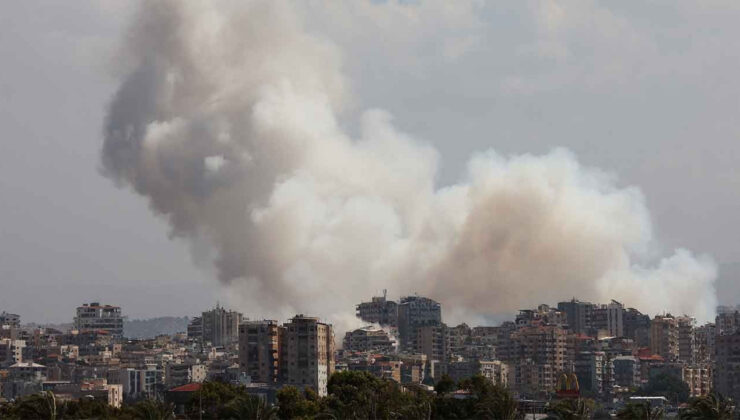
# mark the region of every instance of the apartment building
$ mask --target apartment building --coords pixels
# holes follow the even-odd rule
[[[571,358],[568,349],[567,331],[558,326],[550,325],[520,328],[511,334],[512,347],[508,358],[514,363],[523,367],[517,371],[518,383],[523,384],[527,387],[534,387],[538,389],[554,389],[556,380],[556,374],[565,370],[567,361]]]
[[[448,329],[444,323],[439,325],[425,325],[417,327],[417,333],[412,342],[411,348],[413,353],[425,355],[428,360],[446,361],[448,359],[450,342],[447,337]]]
[[[682,370],[682,380],[689,385],[690,393],[690,397],[695,397],[708,395],[711,391],[712,384],[713,380],[712,375],[712,368],[708,365],[703,365],[699,366],[684,366]]]
[[[567,321],[571,330],[578,334],[588,334],[591,327],[592,321],[593,311],[595,307],[594,303],[580,301],[574,298],[570,301],[558,303],[558,310],[566,314]]]
[[[652,353],[661,356],[667,361],[672,362],[678,360],[679,356],[679,333],[677,320],[669,314],[667,315],[658,315],[651,321],[650,338],[650,349]]]
[[[716,350],[715,368],[713,375],[714,390],[736,401],[740,401],[740,331],[730,334],[717,335],[715,344]]]
[[[683,316],[676,318],[678,329],[678,360],[689,365],[692,365],[696,363],[696,345],[695,326],[696,322],[694,318],[687,316]]]
[[[343,342],[343,349],[351,351],[391,353],[395,351],[395,340],[392,339],[387,332],[382,329],[369,326],[351,331],[346,332]]]
[[[105,331],[113,337],[118,338],[123,337],[123,318],[121,308],[117,306],[107,305],[102,305],[98,302],[93,302],[89,304],[84,304],[76,309],[76,315],[74,319],[74,328],[81,332],[88,331]]]
[[[398,305],[395,301],[387,300],[387,291],[383,290],[383,296],[377,297],[372,297],[371,302],[362,302],[356,306],[356,316],[365,322],[378,324],[384,326],[396,327],[398,322]]]
[[[417,335],[418,329],[423,326],[438,326],[442,324],[441,305],[437,302],[429,298],[417,296],[408,296],[402,298],[398,306],[398,329],[399,333],[400,349],[407,352],[414,352],[414,342]]]
[[[242,321],[242,314],[236,311],[226,309],[218,305],[213,309],[202,313],[201,319],[202,327],[202,338],[203,342],[207,342],[214,346],[219,347],[232,345],[238,343],[239,326]]]
[[[260,321],[246,321],[239,325],[239,360],[240,370],[250,376],[253,382],[273,383],[278,381],[280,365],[281,339],[283,327],[279,326],[277,320],[264,320]]]
[[[305,316],[301,314],[294,317],[279,330],[281,334],[280,341],[280,377],[283,383],[303,387],[312,387],[319,395],[323,396],[327,394],[328,379],[335,369],[334,350],[334,335],[332,325],[320,322],[318,318]]]
[[[714,360],[715,350],[716,327],[714,323],[708,323],[695,329],[696,357],[697,363],[702,364],[710,363]]]

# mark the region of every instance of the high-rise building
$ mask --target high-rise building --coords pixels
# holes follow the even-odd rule
[[[740,330],[734,333],[728,334],[717,335],[715,344],[716,350],[715,368],[713,373],[714,391],[719,393],[736,401],[740,401]]]
[[[360,319],[366,322],[378,324],[382,326],[387,326],[396,327],[398,322],[398,306],[396,302],[387,299],[386,295],[388,291],[384,290],[382,297],[372,297],[371,302],[362,302],[356,306],[356,316]]]
[[[426,355],[427,360],[447,361],[449,350],[448,327],[443,323],[438,325],[426,325],[420,326],[416,329],[417,334],[413,341],[412,348],[414,353]]]
[[[715,321],[717,331],[717,335],[732,334],[740,330],[740,311],[736,310],[724,309],[717,314]]]
[[[557,373],[564,371],[569,357],[568,352],[567,331],[558,326],[550,325],[546,326],[523,327],[511,334],[512,347],[509,356],[510,360],[517,365],[525,366],[516,373],[520,378],[518,383],[524,384],[528,387],[535,386],[539,390],[554,389]],[[536,385],[533,380],[539,381]]]
[[[413,345],[418,332],[418,328],[425,326],[438,326],[442,324],[441,309],[441,305],[437,302],[429,298],[416,296],[409,296],[402,298],[398,306],[398,326],[400,346],[402,351],[410,352],[414,351]]]
[[[328,380],[335,368],[334,351],[334,335],[332,325],[320,322],[317,318],[297,315],[285,324],[280,338],[281,346],[280,377],[283,383],[303,387],[312,387],[320,396],[327,395]]]
[[[226,346],[238,343],[239,333],[239,325],[242,320],[242,314],[232,310],[227,310],[217,305],[214,309],[202,313],[201,317],[203,338],[203,342],[209,342],[214,346]]]
[[[624,306],[619,302],[613,300],[605,307],[607,308],[608,330],[611,337],[624,337]]]
[[[716,328],[714,323],[708,323],[695,329],[696,355],[696,361],[700,364],[710,364],[714,361],[715,353],[715,346]]]
[[[200,341],[203,337],[203,330],[202,317],[193,317],[189,322],[187,328],[187,337],[192,340],[196,340]]]
[[[639,311],[633,308],[628,308],[623,315],[623,319],[624,337],[634,340],[635,344],[639,347],[649,347],[650,329],[650,325],[651,321],[649,315],[640,313]]]
[[[696,352],[695,327],[695,319],[688,316],[683,316],[676,318],[676,320],[678,327],[678,360],[684,363],[691,365],[696,364]]]
[[[601,395],[610,390],[612,383],[610,382],[613,377],[613,366],[611,361],[604,352],[598,351],[587,351],[578,353],[575,357],[574,370],[579,382],[581,390],[589,391]]]
[[[81,332],[99,330],[105,331],[112,336],[118,338],[123,337],[123,319],[120,306],[102,305],[98,302],[94,302],[89,304],[84,304],[76,309],[76,316],[74,319],[74,327]]]
[[[574,298],[570,301],[558,303],[558,310],[566,314],[568,324],[571,330],[578,334],[583,334],[587,333],[592,323],[592,316],[595,305],[589,302],[582,302]]]
[[[658,315],[651,321],[650,340],[650,349],[652,353],[659,355],[669,362],[677,361],[679,357],[679,339],[678,322],[674,317],[669,314],[667,315]]]
[[[264,320],[262,321],[246,321],[239,325],[239,360],[240,370],[248,374],[253,382],[272,383],[278,381],[280,365],[281,337],[281,328],[276,320]]]

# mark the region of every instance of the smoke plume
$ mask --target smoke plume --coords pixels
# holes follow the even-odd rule
[[[620,187],[607,173],[580,165],[572,154],[559,148],[546,155],[503,156],[491,150],[474,155],[468,163],[467,175],[456,184],[442,188],[434,183],[440,156],[433,147],[394,127],[391,115],[381,110],[368,110],[356,121],[345,121],[348,83],[341,71],[341,54],[335,45],[303,30],[299,15],[283,2],[144,2],[126,39],[121,63],[125,76],[111,103],[105,124],[102,163],[106,176],[148,198],[153,211],[167,219],[174,237],[210,244],[218,278],[244,298],[244,311],[282,317],[298,312],[314,314],[342,324],[353,317],[353,305],[386,287],[397,295],[417,292],[443,302],[446,312],[474,318],[573,297],[605,302],[612,298],[651,313],[667,310],[707,319],[714,313],[716,268],[712,260],[681,249],[661,259],[655,257],[650,218],[640,190]],[[359,135],[350,136],[344,127],[357,123]]]

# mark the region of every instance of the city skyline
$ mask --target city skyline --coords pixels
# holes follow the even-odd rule
[[[622,2],[591,0],[351,0],[78,0],[71,2],[25,0],[0,3],[0,323],[0,418],[201,419],[363,419],[740,418],[740,238],[740,99],[740,4],[737,0]]]

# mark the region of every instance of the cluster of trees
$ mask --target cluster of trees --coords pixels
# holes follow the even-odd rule
[[[690,389],[687,383],[681,378],[666,372],[655,375],[650,378],[647,384],[637,390],[634,395],[647,396],[662,396],[672,403],[686,403],[689,399],[690,393]]]
[[[310,391],[303,393],[292,387],[284,387],[277,392],[278,418],[283,419],[466,419],[516,420],[523,418],[523,414],[519,411],[517,402],[506,389],[493,384],[482,376],[478,376],[456,383],[446,376],[436,386],[437,393],[431,394],[421,387],[407,387],[403,390],[396,382],[378,378],[366,372],[339,372],[332,376],[328,384],[328,396],[320,398]],[[457,398],[454,392],[460,389],[466,391],[466,398]]]
[[[110,406],[104,401],[84,398],[77,401],[62,402],[57,400],[52,392],[43,392],[38,394],[31,395],[21,398],[14,402],[0,405],[0,419],[37,419],[42,420],[95,419],[118,419],[122,420],[157,419],[166,420],[174,418],[172,405],[153,400],[146,400],[133,404],[127,405],[119,409]]]
[[[327,397],[321,397],[311,390],[301,391],[296,387],[286,386],[277,391],[275,406],[267,404],[264,399],[249,394],[246,388],[218,382],[205,382],[199,392],[193,394],[185,408],[185,417],[192,419],[243,419],[266,420],[291,419],[305,420],[312,419],[417,419],[421,420],[448,419],[517,420],[524,419],[524,413],[520,411],[519,404],[505,388],[493,384],[482,376],[475,376],[457,383],[445,376],[436,384],[434,394],[420,387],[403,387],[392,381],[378,378],[366,372],[338,372],[329,379]],[[79,419],[128,419],[169,420],[175,418],[173,405],[155,400],[145,400],[116,409],[108,406],[105,402],[90,399],[68,402],[58,402],[52,393],[47,392],[25,397],[11,403],[0,405],[0,419],[45,419],[56,420]],[[598,407],[592,399],[565,399],[551,402],[547,407],[547,420],[598,419],[611,418],[608,412]],[[732,402],[718,395],[713,394],[706,397],[691,399],[686,409],[682,410],[679,417],[684,420],[707,419],[733,420],[734,408]],[[638,420],[664,419],[663,409],[644,404],[629,404],[617,412],[617,419]]]

